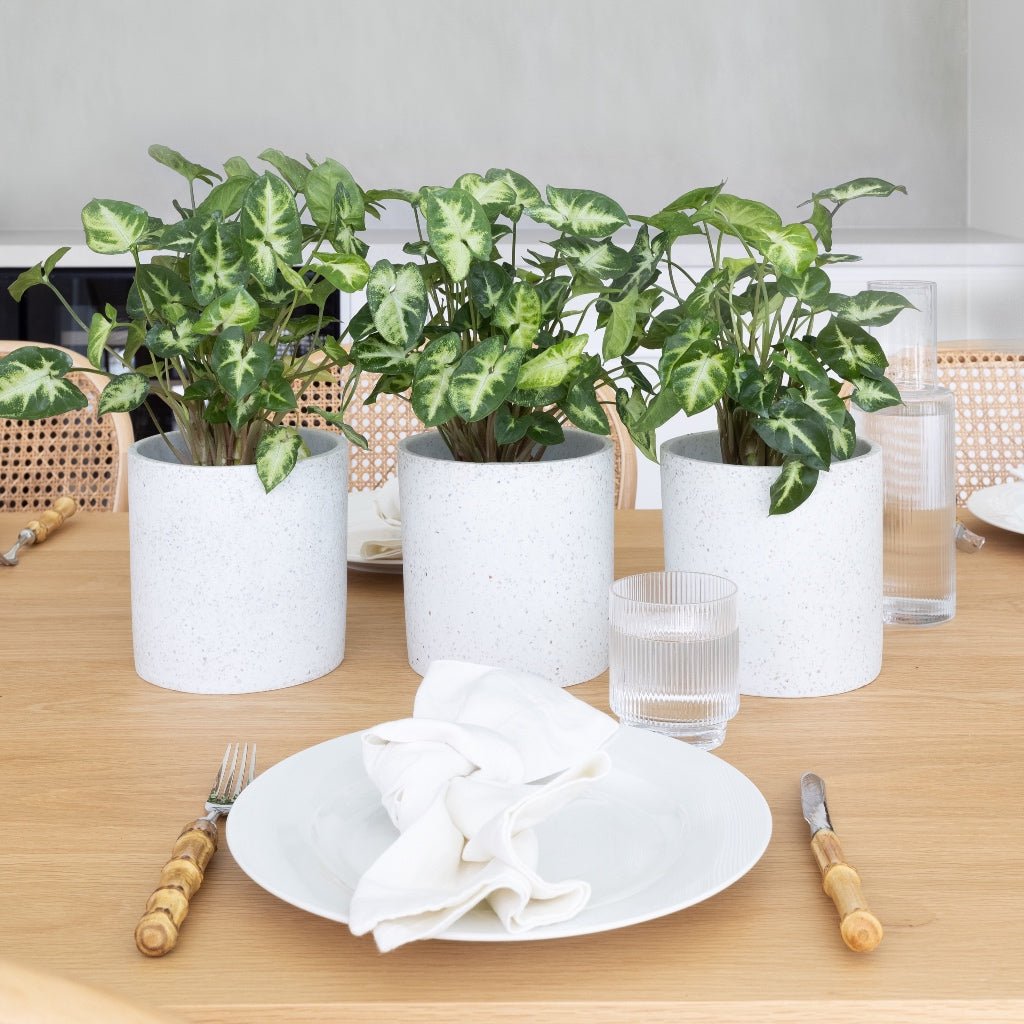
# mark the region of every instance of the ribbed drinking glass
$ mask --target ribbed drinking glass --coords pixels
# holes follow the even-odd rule
[[[680,738],[709,750],[722,744],[727,724],[739,709],[737,587],[729,580],[706,573],[678,571],[644,573],[619,579],[610,590],[610,702],[613,711],[624,724],[650,729]]]

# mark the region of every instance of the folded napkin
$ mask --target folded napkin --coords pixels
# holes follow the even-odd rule
[[[357,936],[372,931],[380,951],[438,935],[484,899],[508,931],[515,932],[570,919],[587,904],[591,887],[583,880],[546,881],[537,872],[539,853],[534,827],[577,797],[610,769],[610,759],[601,748],[617,729],[617,723],[542,676],[458,662],[442,661],[432,663],[417,692],[412,718],[382,724],[364,734],[364,764],[399,835],[362,876],[351,901],[349,926]]]
[[[398,483],[397,478],[391,477],[381,487],[374,490],[350,492],[348,515],[348,558],[365,561],[382,560],[400,560],[402,556],[402,539]]]

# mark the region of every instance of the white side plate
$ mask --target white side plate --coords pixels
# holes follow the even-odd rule
[[[967,509],[984,522],[1015,533],[1024,534],[1024,482],[1011,482],[985,488],[974,492],[967,500]]]

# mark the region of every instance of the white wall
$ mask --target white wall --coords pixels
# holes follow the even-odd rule
[[[1024,63],[1021,59],[1021,46],[1024,39],[1024,4],[1018,0],[969,0],[968,118],[969,122],[968,209],[969,223],[979,228],[1024,238],[1024,132],[1021,128],[1021,110],[1024,103]]]
[[[463,170],[508,164],[544,182],[605,189],[632,210],[655,209],[689,186],[729,177],[731,187],[789,210],[812,190],[861,174],[877,174],[910,186],[910,199],[851,207],[847,225],[953,227],[966,224],[966,0],[517,0],[512,4],[473,0],[271,0],[0,0],[0,230],[70,228],[93,195],[136,200],[158,214],[175,177],[146,158],[146,145],[160,141],[212,165],[235,153],[254,157],[265,146],[337,156],[366,184],[446,183]]]

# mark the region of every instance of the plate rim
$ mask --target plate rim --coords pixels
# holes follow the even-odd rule
[[[979,511],[976,505],[976,499],[980,496],[995,497],[995,492],[1018,488],[1020,488],[1024,497],[1024,481],[1006,481],[999,484],[990,485],[973,491],[967,500],[966,506],[969,512],[988,525],[1024,536],[1024,525],[1018,526],[1008,525],[1004,516],[994,517],[983,510]],[[1024,513],[1021,517],[1024,524]]]
[[[633,741],[670,744],[683,760],[710,758],[717,764],[715,770],[747,790],[754,800],[760,819],[753,824],[760,832],[760,841],[755,843],[756,854],[745,859],[735,872],[718,880],[713,888],[675,904],[578,927],[579,915],[564,922],[541,926],[522,932],[484,932],[456,921],[443,933],[432,938],[445,941],[484,942],[540,941],[582,936],[616,930],[674,914],[712,898],[735,884],[760,862],[770,843],[774,830],[774,820],[767,799],[751,779],[729,762],[709,752],[691,746],[682,741],[650,731],[621,725],[609,743],[623,732],[642,738]],[[315,906],[293,894],[286,894],[283,887],[260,880],[247,868],[245,856],[239,857],[232,839],[232,815],[227,815],[226,842],[238,866],[249,879],[276,898],[307,913],[342,924],[348,924],[348,909],[339,913],[325,912],[322,905]],[[322,753],[320,749],[344,743],[354,744],[369,730],[365,729],[330,738],[295,752],[267,769],[240,796],[237,803],[246,807],[252,799],[251,794],[261,792],[255,783],[288,762]],[[686,804],[675,805],[685,809]]]

